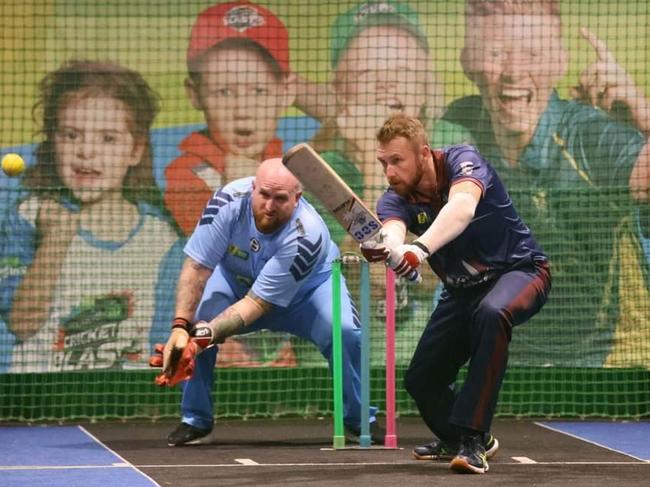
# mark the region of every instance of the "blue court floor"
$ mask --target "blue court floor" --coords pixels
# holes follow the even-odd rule
[[[646,422],[584,422],[542,422],[537,424],[548,429],[565,434],[601,447],[624,454],[641,461],[650,461],[650,423]]]
[[[150,487],[154,486],[223,487],[261,486],[268,487],[336,487],[352,484],[356,487],[378,487],[447,485],[457,487],[517,487],[532,485],[548,487],[584,487],[605,486],[648,487],[650,476],[650,422],[564,421],[542,421],[496,420],[492,430],[501,445],[498,455],[490,460],[490,471],[485,477],[459,476],[450,470],[448,461],[419,461],[412,458],[411,447],[431,440],[430,432],[419,418],[399,418],[397,429],[398,449],[345,449],[337,452],[331,448],[333,428],[330,420],[287,418],[277,420],[217,421],[211,440],[200,446],[188,448],[169,448],[165,438],[177,422],[102,422],[80,425],[0,426],[0,487]]]
[[[3,487],[26,486],[67,487],[75,486],[94,487],[104,487],[118,485],[133,487],[149,487],[159,485],[145,474],[139,471],[117,454],[108,448],[82,427],[78,426],[18,426],[16,427],[0,427],[0,483]]]

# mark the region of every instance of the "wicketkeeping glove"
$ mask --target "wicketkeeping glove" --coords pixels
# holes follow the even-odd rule
[[[155,383],[160,386],[174,386],[183,381],[190,379],[193,375],[195,364],[195,357],[197,354],[197,346],[191,339],[184,348],[172,348],[170,355],[169,364],[166,370],[165,370],[155,378]],[[149,365],[153,367],[163,367],[163,360],[164,344],[158,343],[155,347],[155,353],[149,358]]]
[[[162,386],[173,386],[192,377],[195,365],[195,357],[204,350],[217,343],[222,343],[224,340],[215,340],[212,328],[206,321],[199,321],[187,332],[188,324],[177,324],[175,319],[172,330],[171,345],[171,350],[166,368],[155,380],[156,384]],[[153,367],[165,367],[164,360],[165,344],[155,344],[154,355],[149,358],[149,365]],[[179,342],[185,344],[184,336],[189,333],[187,344],[181,347],[175,345]],[[183,331],[175,331],[178,327]]]
[[[163,358],[164,344],[160,343],[156,343],[154,349],[154,354],[150,356],[149,361],[149,367],[160,368],[163,366]]]
[[[190,338],[190,330],[191,324],[186,318],[178,317],[173,320],[171,334],[167,344],[155,344],[154,353],[149,360],[150,367],[163,367],[163,371],[155,379],[156,384],[162,386],[173,386],[192,377],[194,369],[194,361],[195,357],[200,351],[197,346]],[[167,353],[164,352],[166,347],[168,348]]]
[[[199,346],[199,353],[209,347],[217,343],[222,343],[226,339],[219,340],[215,340],[213,329],[211,327],[206,321],[199,321],[191,328],[190,333],[191,341]]]

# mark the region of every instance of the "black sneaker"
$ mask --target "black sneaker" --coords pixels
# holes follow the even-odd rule
[[[498,440],[492,434],[488,433],[484,433],[484,445],[486,452],[486,458],[490,459],[495,456],[499,449],[500,444]]]
[[[487,460],[483,434],[475,434],[471,435],[463,435],[461,438],[460,447],[458,453],[451,462],[450,466],[452,470],[461,473],[474,473],[481,474],[485,473],[489,470],[489,466]]]
[[[383,427],[376,421],[369,424],[369,431],[371,439],[371,444],[378,445],[383,445],[385,440],[386,433]],[[358,442],[361,434],[360,427],[347,424],[345,424],[346,436],[348,440]]]
[[[452,446],[438,439],[434,439],[433,442],[415,447],[412,452],[415,459],[420,460],[427,460],[452,459],[458,451],[458,446]],[[486,457],[489,459],[496,455],[500,445],[497,438],[489,433],[484,433],[484,444],[486,452]]]
[[[425,460],[452,459],[458,451],[458,446],[453,447],[438,439],[434,439],[433,442],[415,447],[412,452],[414,458],[418,460]]]
[[[199,444],[201,439],[205,437],[211,433],[211,429],[203,429],[195,427],[185,423],[181,423],[176,429],[167,436],[168,446],[175,446],[194,445]]]

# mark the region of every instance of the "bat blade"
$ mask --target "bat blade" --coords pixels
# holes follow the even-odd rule
[[[305,143],[301,143],[289,149],[283,158],[284,164],[313,196],[318,199],[333,216],[359,244],[379,236],[382,225],[378,218],[315,150]],[[418,271],[414,268],[406,278],[410,281],[419,283],[422,279]]]
[[[283,158],[284,164],[313,196],[318,199],[327,210],[357,242],[362,243],[374,237],[380,230],[382,225],[377,217],[365,204],[347,184],[312,147],[305,143],[301,143],[289,149]]]

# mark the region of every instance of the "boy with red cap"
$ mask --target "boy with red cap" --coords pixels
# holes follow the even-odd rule
[[[179,145],[182,155],[170,163],[165,172],[166,184],[164,203],[186,236],[192,233],[206,205],[217,188],[235,179],[254,175],[260,162],[266,159],[282,156],[282,141],[275,136],[279,118],[294,99],[294,76],[290,73],[289,58],[289,33],[282,21],[266,8],[246,1],[221,3],[207,8],[198,15],[191,31],[187,55],[188,76],[185,81],[185,88],[192,105],[204,114],[207,128],[189,134]],[[250,357],[242,342],[231,339],[221,345],[220,366],[249,366],[262,365]],[[288,338],[278,348],[278,356],[269,364],[275,366],[295,366],[295,357]]]
[[[258,165],[262,160],[282,155],[282,143],[275,135],[279,117],[293,101],[295,88],[289,65],[289,36],[285,25],[269,10],[249,2],[225,2],[208,8],[199,14],[192,29],[187,54],[188,76],[185,82],[186,92],[194,108],[203,112],[207,125],[206,129],[191,133],[178,145],[182,154],[165,169],[167,184],[165,203],[186,236],[191,234],[206,204],[216,189],[231,180],[254,174]]]

